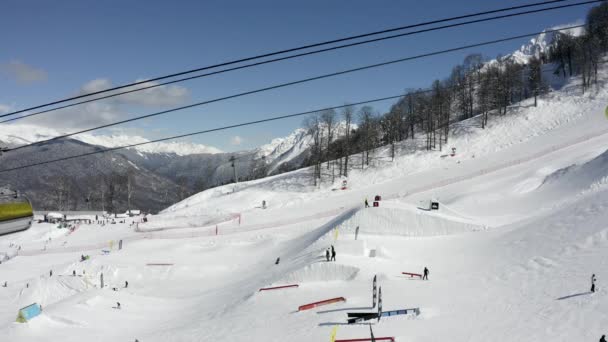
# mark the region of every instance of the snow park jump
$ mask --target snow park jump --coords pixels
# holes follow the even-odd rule
[[[291,285],[287,285],[271,287],[263,288],[261,288],[260,287],[259,292],[263,291],[276,290],[290,288],[296,288],[300,286],[297,284],[293,284]]]
[[[41,314],[41,308],[39,304],[35,303],[32,304],[27,306],[20,309],[16,320],[17,322],[24,323]]]
[[[347,300],[343,297],[338,297],[330,299],[302,305],[298,307],[298,311],[302,311],[312,309],[319,306],[327,305],[339,302],[344,302]]]

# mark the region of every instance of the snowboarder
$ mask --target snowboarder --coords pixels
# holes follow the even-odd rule
[[[121,305],[120,302],[117,302],[117,308],[116,306],[117,309],[121,309]]]
[[[336,253],[333,245],[331,245],[331,261],[336,261]]]
[[[366,197],[364,204],[365,204],[365,208],[368,208],[369,206],[368,200]]]
[[[76,275],[76,272],[74,269],[72,274],[75,278]]]
[[[605,335],[602,335],[599,341],[600,342],[607,342],[605,338]]]
[[[330,260],[330,251],[328,247],[325,252],[326,260],[328,263]]]
[[[280,262],[280,257],[278,257],[275,262],[275,265],[278,265]]]
[[[53,273],[51,269],[49,273],[49,274],[51,278]]]
[[[595,274],[592,274],[591,280],[592,284],[591,287],[591,291],[592,293],[595,292],[595,283],[596,279]]]
[[[125,288],[128,288],[128,281],[125,281]]]
[[[421,279],[425,280],[428,280],[428,277],[429,271],[427,267],[425,267],[423,273],[423,278]]]

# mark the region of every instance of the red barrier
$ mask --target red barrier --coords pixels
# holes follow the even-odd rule
[[[371,338],[362,338],[360,339],[336,339],[335,342],[351,342],[368,341],[372,341]],[[377,341],[390,341],[394,342],[396,338],[392,337],[375,337],[374,340]]]
[[[271,290],[282,289],[286,288],[299,287],[299,285],[297,284],[291,284],[293,285],[288,285],[272,287],[263,288],[259,289],[259,292],[264,291]]]
[[[300,306],[299,305],[298,311],[301,311],[310,309],[314,308],[318,306],[326,305],[339,302],[343,302],[347,300],[343,297],[336,297],[338,298],[334,298],[321,301],[307,304]]]
[[[406,275],[410,275],[410,277],[416,276],[422,278],[422,275],[420,274],[406,272],[402,272],[402,274]]]

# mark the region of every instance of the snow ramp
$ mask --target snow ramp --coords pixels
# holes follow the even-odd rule
[[[297,283],[329,281],[348,281],[354,279],[357,275],[359,271],[359,268],[351,266],[322,261],[308,265],[300,269],[290,273],[280,280],[280,282],[289,283]]]
[[[435,236],[458,234],[475,231],[484,230],[484,226],[463,218],[461,215],[450,215],[450,212],[443,213],[441,212],[421,210],[413,207],[402,206],[400,207],[395,206],[391,207],[384,207],[360,209],[353,216],[346,220],[339,226],[340,230],[349,232],[354,234],[356,227],[359,227],[359,233],[385,235],[414,236],[414,237]]]
[[[608,184],[608,149],[598,156],[584,163],[571,165],[565,168],[560,169],[546,176],[539,190],[562,194],[563,195],[572,195],[582,191],[596,189]]]

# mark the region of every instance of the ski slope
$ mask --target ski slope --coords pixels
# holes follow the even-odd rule
[[[392,163],[385,148],[374,152],[374,165],[350,172],[347,190],[338,190],[341,180],[313,188],[308,170],[300,170],[263,179],[215,188],[190,197],[141,223],[138,217],[117,224],[81,226],[70,234],[49,224],[35,224],[29,231],[0,237],[0,252],[11,256],[0,264],[0,284],[7,280],[8,287],[0,287],[0,334],[2,341],[215,341],[327,341],[334,326],[339,339],[369,337],[369,324],[346,325],[346,312],[372,311],[371,282],[375,274],[382,289],[383,310],[420,308],[421,315],[384,317],[380,322],[370,320],[376,336],[393,336],[399,341],[566,341],[597,340],[605,332],[608,315],[607,284],[608,236],[608,121],[603,113],[608,101],[608,90],[604,88],[582,95],[576,79],[540,100],[536,109],[528,102],[520,103],[507,116],[491,118],[488,129],[482,131],[473,119],[454,126],[448,147],[457,147],[457,156],[441,158],[445,151],[411,152],[424,138],[399,144],[397,158]],[[18,309],[34,302],[43,305],[43,313],[26,324],[14,323]],[[347,301],[298,312],[299,305],[342,296]],[[428,282],[405,276],[401,272],[421,273],[424,267],[431,269]],[[440,201],[439,211],[419,210],[420,203],[433,199]],[[363,208],[364,198],[382,195],[379,208]],[[337,262],[325,262],[325,250],[333,244],[337,252]],[[259,292],[259,288],[297,283],[300,287]],[[591,273],[596,273],[598,292],[589,294]],[[99,276],[103,273],[106,287],[100,288]],[[124,249],[118,250],[116,241],[123,240]],[[353,156],[352,165],[359,165],[358,156]],[[92,257],[80,263],[82,253]],[[260,208],[265,199],[268,209]]]

